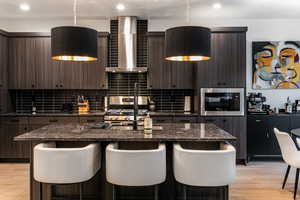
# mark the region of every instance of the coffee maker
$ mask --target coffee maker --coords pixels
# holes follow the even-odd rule
[[[262,96],[262,93],[249,93],[249,94],[248,98],[247,96],[248,114],[268,114],[268,105],[264,105],[264,102],[266,102],[266,97]]]

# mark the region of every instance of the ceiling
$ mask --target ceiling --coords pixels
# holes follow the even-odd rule
[[[192,20],[204,18],[223,19],[225,18],[234,19],[300,19],[300,0],[191,0],[191,16]],[[78,18],[83,19],[106,19],[120,15],[129,15],[138,16],[142,18],[167,19],[185,19],[186,13],[186,0],[78,0]],[[0,20],[13,19],[48,19],[63,20],[72,18],[72,12],[73,0],[0,0]],[[27,12],[22,11],[18,8],[20,3],[26,3],[30,4],[31,10]],[[117,11],[115,8],[116,4],[122,2],[126,7],[125,11]],[[212,8],[212,4],[219,1],[222,5],[222,8],[218,9]]]

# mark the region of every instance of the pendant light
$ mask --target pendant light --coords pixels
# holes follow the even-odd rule
[[[165,59],[171,61],[184,61],[191,62],[196,61],[209,60],[211,56],[211,32],[209,28],[196,26],[182,26],[178,27],[171,28],[166,30],[165,39],[165,55],[166,55]],[[187,7],[186,11],[187,15],[187,23],[190,24],[190,0],[187,0]]]
[[[52,55],[52,59],[56,60],[71,61],[95,61],[98,59],[97,38],[98,32],[95,30],[90,28],[82,27],[77,26],[77,15],[76,11],[77,7],[77,0],[74,0],[73,12],[74,16],[74,26],[66,26],[56,27],[51,29],[51,41]]]

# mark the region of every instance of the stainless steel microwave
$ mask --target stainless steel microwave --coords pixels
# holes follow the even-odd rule
[[[245,99],[244,88],[201,88],[201,115],[204,116],[243,116],[244,114],[244,101]]]

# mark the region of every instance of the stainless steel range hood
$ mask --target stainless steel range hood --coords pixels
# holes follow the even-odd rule
[[[137,19],[138,18],[129,16],[131,17],[125,16],[127,17],[118,17],[118,67],[107,67],[106,70],[108,72],[119,72],[130,73],[146,72],[148,68],[144,67],[137,67]]]

